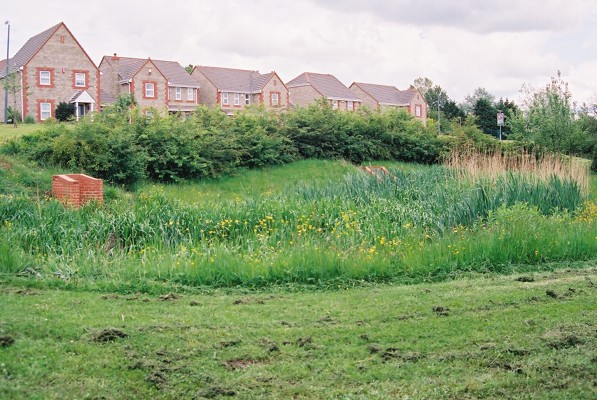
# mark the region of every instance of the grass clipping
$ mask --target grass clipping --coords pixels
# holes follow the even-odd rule
[[[466,180],[470,179],[474,181],[486,179],[496,180],[509,173],[519,173],[528,179],[546,182],[555,176],[564,181],[575,181],[584,196],[588,195],[590,184],[590,163],[584,159],[549,153],[541,155],[536,155],[525,152],[513,153],[502,153],[498,152],[484,153],[473,150],[469,151],[453,150],[444,160],[444,165],[448,166],[459,175],[459,179]]]

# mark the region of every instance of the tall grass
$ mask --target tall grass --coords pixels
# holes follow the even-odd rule
[[[67,279],[116,280],[142,283],[154,280],[167,280],[186,284],[222,286],[243,285],[255,286],[286,282],[322,282],[337,279],[381,280],[396,279],[423,279],[445,275],[454,270],[477,268],[495,269],[510,263],[532,263],[553,260],[593,258],[597,252],[597,213],[589,205],[582,206],[583,197],[576,181],[553,176],[548,179],[531,179],[509,172],[493,179],[467,176],[450,168],[435,166],[407,172],[392,168],[388,177],[383,180],[355,170],[342,178],[312,185],[305,181],[286,186],[273,182],[279,189],[266,195],[225,198],[205,204],[196,204],[169,199],[159,187],[143,192],[135,198],[109,201],[102,207],[90,205],[78,210],[65,208],[57,202],[46,200],[32,201],[24,197],[4,196],[0,202],[1,243],[0,250],[0,270],[6,273],[31,272]],[[22,252],[30,263],[14,262],[14,252]]]

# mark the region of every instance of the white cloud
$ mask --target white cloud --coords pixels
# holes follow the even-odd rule
[[[524,82],[540,87],[559,69],[570,83],[573,94],[581,100],[586,96],[595,96],[594,66],[597,61],[597,2],[593,0],[502,0],[484,1],[464,0],[454,1],[406,0],[370,1],[354,0],[311,0],[307,2],[282,2],[274,0],[229,0],[224,2],[212,0],[174,0],[166,4],[159,0],[129,1],[107,0],[85,4],[85,13],[70,1],[58,0],[49,8],[40,0],[28,0],[27,5],[8,3],[8,15],[12,22],[11,49],[12,55],[30,37],[60,21],[64,21],[93,59],[99,64],[101,56],[116,52],[123,56],[148,57],[178,61],[184,65],[188,63],[275,71],[286,81],[305,71],[332,73],[347,85],[354,80],[408,87],[416,77],[426,76],[441,86],[458,102],[480,85],[499,97],[515,97]]]

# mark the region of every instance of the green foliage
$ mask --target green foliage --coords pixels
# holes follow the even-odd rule
[[[35,117],[31,115],[27,115],[24,120],[25,124],[32,124],[36,123]]]
[[[55,112],[55,116],[58,121],[63,122],[68,121],[73,119],[75,115],[75,105],[64,102],[60,102],[56,107]]]
[[[560,152],[570,154],[582,154],[584,138],[579,126],[575,121],[570,102],[571,94],[568,90],[568,86],[558,72],[558,78],[553,78],[543,89],[535,91],[526,89],[527,98],[525,104],[526,112],[518,115],[518,120],[511,125],[514,133],[526,140],[531,141],[537,145],[551,152]]]
[[[479,98],[474,105],[473,112],[476,117],[476,123],[479,128],[483,133],[488,134],[494,136],[498,136],[497,115],[497,110],[493,104],[489,101],[484,98]]]

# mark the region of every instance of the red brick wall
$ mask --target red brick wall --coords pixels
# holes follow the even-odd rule
[[[54,197],[69,206],[78,207],[89,201],[96,201],[101,204],[103,203],[103,181],[83,174],[67,174],[65,175],[54,175],[52,181],[52,192]]]

